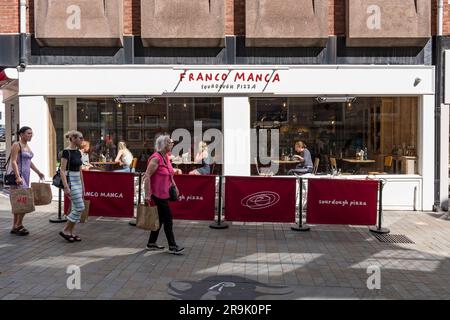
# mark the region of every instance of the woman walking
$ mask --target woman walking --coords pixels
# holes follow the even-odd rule
[[[156,152],[149,158],[146,172],[144,178],[145,199],[147,202],[154,201],[158,209],[160,225],[164,225],[164,229],[169,247],[169,252],[175,254],[181,254],[184,249],[176,244],[173,229],[173,220],[171,210],[168,203],[170,196],[169,189],[172,184],[175,186],[177,195],[180,193],[173,180],[174,171],[170,162],[169,155],[173,146],[173,142],[168,135],[160,135],[156,141]],[[156,231],[151,231],[147,246],[147,250],[161,250],[165,248],[156,244],[161,227]]]
[[[81,132],[77,131],[70,131],[65,134],[65,138],[69,141],[69,147],[63,150],[61,160],[61,168],[65,168],[60,171],[61,177],[64,187],[64,194],[71,200],[71,208],[64,229],[59,233],[67,242],[81,241],[80,237],[74,234],[74,228],[76,223],[80,221],[81,214],[85,208],[83,199],[84,191],[84,186],[81,172],[82,160],[82,156],[79,149],[84,138]]]
[[[12,170],[14,172],[16,179],[16,186],[10,186],[13,188],[30,188],[30,168],[38,175],[41,180],[42,180],[46,177],[40,172],[31,160],[34,155],[29,146],[28,143],[33,138],[33,132],[31,128],[25,126],[20,128],[18,132],[19,140],[12,145],[10,154]],[[13,226],[11,230],[11,234],[15,234],[21,236],[29,235],[29,231],[23,226],[23,214],[13,214]]]

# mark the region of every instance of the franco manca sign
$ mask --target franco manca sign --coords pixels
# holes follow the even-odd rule
[[[178,83],[173,92],[177,93],[188,92],[217,93],[265,93],[268,87],[281,83],[282,77],[277,69],[268,69],[266,70],[180,70],[179,74]]]

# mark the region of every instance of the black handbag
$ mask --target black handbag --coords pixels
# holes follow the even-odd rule
[[[53,176],[53,180],[52,184],[56,187],[62,189],[64,189],[64,185],[60,174],[61,162],[60,164],[55,175]],[[68,185],[70,186],[69,170],[66,177]],[[70,162],[70,151],[67,152],[69,152],[69,156],[68,161],[67,168],[69,168]]]
[[[178,200],[178,196],[177,193],[176,188],[173,182],[173,178],[169,171],[169,174],[171,178],[172,183],[170,187],[169,188],[169,201],[176,201]],[[163,155],[160,153],[159,153],[163,159],[164,164],[167,166],[167,164],[165,160]],[[168,167],[166,168],[169,170]]]
[[[169,189],[169,194],[170,196],[169,200],[172,201],[177,201],[178,199],[178,197],[176,189],[174,185],[171,185]]]
[[[11,173],[7,174],[4,175],[3,180],[3,184],[6,185],[17,185],[15,172],[13,170]],[[19,152],[20,162],[20,170],[19,174],[21,178],[22,172],[22,155],[21,146],[19,142],[19,146],[20,150]],[[8,164],[10,160],[11,155],[10,154],[4,168],[5,172],[7,170]]]

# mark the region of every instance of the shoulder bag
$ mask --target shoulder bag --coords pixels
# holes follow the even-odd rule
[[[16,177],[13,169],[12,172],[4,175],[4,179],[3,181],[4,185],[17,185],[16,181]],[[19,143],[20,152],[19,150],[20,164],[20,168],[19,175],[21,178],[22,172],[22,152],[20,142]],[[12,154],[10,154],[4,168],[6,172],[11,155]]]
[[[62,180],[61,177],[60,173],[61,165],[61,161],[60,164],[55,175],[53,176],[53,180],[52,184],[56,187],[61,188],[59,189],[64,189],[64,185]],[[70,165],[70,149],[69,151],[67,148],[69,157],[68,158],[67,169],[69,169]],[[69,170],[67,170],[67,177],[66,175],[68,185],[70,186]],[[62,157],[61,158],[62,160]]]
[[[171,182],[172,182],[170,187],[169,188],[169,201],[176,201],[178,200],[178,196],[172,174],[171,174],[165,159],[163,155],[160,153],[159,153],[163,159],[164,164],[167,166],[167,170],[169,171],[170,179],[171,177]]]

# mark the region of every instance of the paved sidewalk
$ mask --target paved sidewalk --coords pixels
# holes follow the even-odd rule
[[[127,219],[91,218],[88,223],[77,226],[77,231],[84,241],[77,243],[67,243],[58,234],[63,225],[49,223],[48,219],[56,215],[57,203],[42,207],[25,217],[24,224],[30,232],[30,236],[20,237],[10,234],[11,218],[8,199],[0,196],[0,299],[281,299],[285,300],[296,299],[450,299],[450,221],[439,219],[439,214],[412,212],[385,212],[384,226],[390,228],[392,234],[404,234],[416,244],[399,244],[381,243],[363,227],[341,226],[312,226],[310,233],[300,233],[292,231],[289,224],[253,223],[231,223],[230,228],[223,230],[209,229],[209,222],[174,221],[175,235],[178,242],[186,247],[185,255],[176,256],[163,252],[150,252],[143,250],[148,238],[148,232],[130,226]],[[65,272],[70,264],[81,267],[81,290],[69,290],[66,285],[69,275]],[[367,283],[369,266],[379,266],[381,271],[381,290],[368,290]],[[160,235],[160,244],[167,245],[163,230]]]

